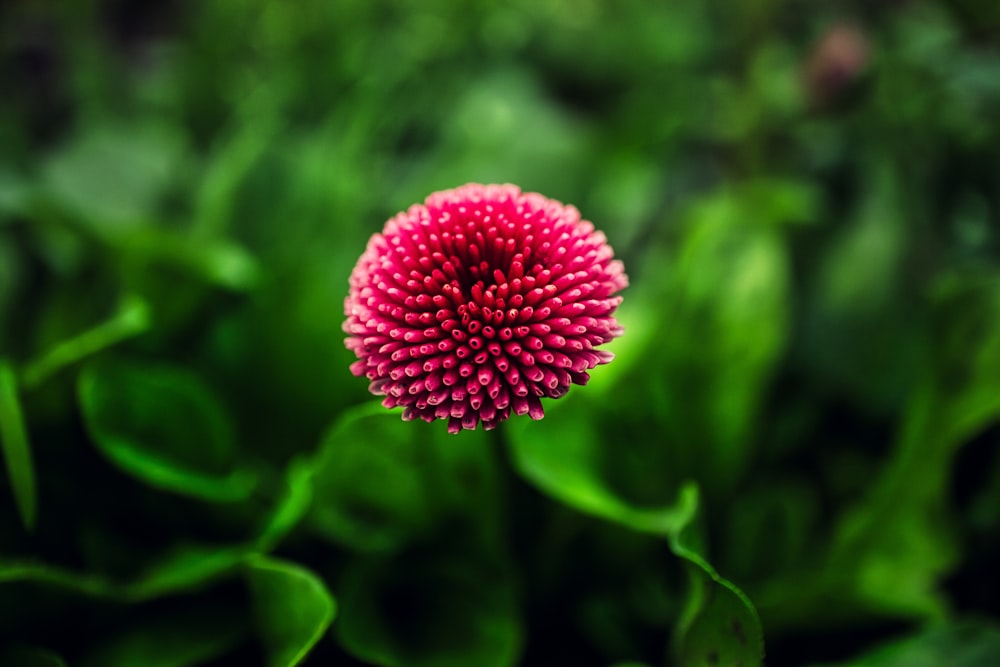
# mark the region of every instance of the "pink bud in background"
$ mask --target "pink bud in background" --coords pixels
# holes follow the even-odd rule
[[[815,45],[804,67],[803,76],[807,94],[814,108],[827,108],[838,100],[846,90],[860,79],[870,61],[871,51],[869,39],[861,29],[849,23],[839,23],[833,25],[824,32]]]

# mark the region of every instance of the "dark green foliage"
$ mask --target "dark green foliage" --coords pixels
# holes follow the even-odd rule
[[[199,665],[378,665],[387,667],[658,666],[992,667],[1000,663],[1000,449],[1000,11],[988,0],[729,1],[391,0],[155,2],[17,2],[0,6],[0,667],[181,667]],[[631,277],[619,315],[627,333],[609,347],[618,358],[564,398],[546,403],[544,420],[513,419],[494,431],[447,436],[444,424],[405,423],[378,405],[350,370],[341,327],[348,274],[368,239],[390,216],[436,190],[471,182],[510,182],[576,206],[606,234]]]

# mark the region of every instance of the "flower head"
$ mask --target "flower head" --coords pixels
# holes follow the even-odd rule
[[[359,357],[350,370],[369,379],[371,393],[384,396],[385,407],[404,407],[403,419],[448,419],[451,434],[482,425],[490,430],[513,414],[543,417],[542,397],[559,398],[574,384],[587,384],[590,369],[612,360],[613,354],[596,348],[623,333],[613,315],[622,298],[614,294],[628,285],[626,274],[604,237],[575,208],[513,186],[470,184],[430,195],[423,205],[416,205],[390,219],[382,232],[373,235],[349,278],[350,290],[345,302],[347,347]]]

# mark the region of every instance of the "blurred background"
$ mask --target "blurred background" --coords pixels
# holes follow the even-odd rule
[[[9,1],[0,5],[0,430],[5,463],[0,481],[0,664],[7,665],[355,665],[759,665],[760,627],[769,665],[1000,665],[1000,455],[1000,4],[987,0],[705,0],[275,1]],[[403,424],[368,395],[365,381],[351,376],[341,328],[348,275],[369,238],[392,215],[438,190],[470,182],[508,182],[576,206],[606,234],[631,277],[619,314],[627,334],[611,346],[618,358],[531,424],[514,419],[496,432],[444,436],[445,425]]]

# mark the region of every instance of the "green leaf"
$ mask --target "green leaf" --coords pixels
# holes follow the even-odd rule
[[[505,568],[476,555],[453,552],[454,544],[445,544],[448,553],[432,552],[425,546],[410,549],[390,557],[359,557],[345,570],[340,583],[341,617],[335,628],[337,639],[348,652],[362,660],[384,667],[508,667],[516,665],[521,650],[522,634],[512,582]]]
[[[802,301],[804,317],[801,338],[803,363],[818,376],[838,385],[867,404],[895,410],[900,395],[912,384],[917,341],[912,324],[914,315],[908,311],[912,284],[904,269],[912,234],[898,175],[884,160],[873,159],[864,168],[863,189],[853,214],[837,226],[816,262],[816,278],[804,286],[806,294]]]
[[[251,547],[242,545],[219,547],[199,545],[179,546],[143,571],[139,576],[129,581],[117,581],[101,575],[77,572],[35,561],[0,560],[0,584],[21,582],[38,584],[86,596],[130,602],[139,602],[158,598],[170,594],[192,590],[217,580],[236,570],[251,551]]]
[[[266,652],[268,667],[293,667],[301,663],[316,643],[328,629],[336,613],[336,604],[323,582],[311,572],[297,564],[259,555],[248,560],[246,574],[259,629]]]
[[[210,605],[207,609],[203,603],[199,607],[186,609],[182,612],[160,617],[144,615],[131,627],[124,629],[116,627],[111,638],[103,642],[82,660],[81,667],[191,667],[208,664],[236,646],[246,634],[247,629],[236,610]]]
[[[305,517],[311,507],[314,494],[313,487],[313,472],[309,464],[305,460],[297,458],[292,460],[286,471],[283,493],[273,510],[266,518],[257,540],[257,548],[263,552],[269,552]]]
[[[676,633],[674,646],[680,665],[693,667],[742,664],[748,667],[760,666],[763,656],[763,635],[759,618],[752,604],[742,591],[717,573],[692,542],[693,523],[699,504],[697,487],[690,483],[682,485],[677,502],[673,505],[654,509],[636,507],[622,499],[602,478],[601,451],[606,442],[587,420],[588,408],[560,408],[539,422],[511,425],[511,442],[517,468],[524,477],[551,496],[578,510],[623,524],[636,530],[661,535],[667,539],[674,554],[688,563],[692,584],[691,594],[684,617]],[[587,404],[577,398],[578,406]]]
[[[757,612],[747,596],[738,588],[719,574],[693,545],[692,530],[698,503],[698,490],[694,485],[687,485],[682,489],[679,503],[689,520],[671,534],[669,541],[672,553],[688,562],[692,585],[690,597],[674,637],[674,649],[678,665],[685,667],[718,667],[724,665],[740,665],[744,667],[758,667],[763,664],[764,646],[762,627]]]
[[[249,290],[255,286],[260,278],[260,268],[255,257],[241,245],[227,239],[201,239],[158,228],[143,228],[116,237],[113,242],[117,250],[140,264],[153,263],[173,267],[213,285],[237,291]]]
[[[234,571],[246,559],[251,547],[242,545],[216,546],[191,544],[192,545],[178,545],[161,559],[153,563],[131,582],[114,586],[114,596],[132,600],[145,600],[200,587],[219,579]]]
[[[965,621],[932,627],[917,635],[896,641],[874,650],[861,657],[841,663],[824,665],[824,667],[939,667],[945,665],[949,667],[994,667],[1000,663],[1000,628],[993,624]]]
[[[0,321],[10,321],[12,307],[25,284],[27,262],[20,244],[15,243],[12,235],[0,234]],[[10,329],[0,330],[0,349],[6,349],[9,337],[14,333]]]
[[[182,369],[170,366],[118,361],[87,365],[81,373],[78,385],[79,399],[87,428],[96,447],[110,462],[153,487],[209,501],[227,502],[245,499],[255,486],[255,475],[250,471],[240,467],[232,426],[219,400],[197,377]]]
[[[146,224],[155,218],[160,201],[175,178],[185,150],[183,137],[176,128],[166,125],[147,124],[130,126],[111,126],[95,129],[78,136],[74,142],[48,160],[42,171],[42,191],[94,230],[103,235]]]
[[[324,438],[314,465],[315,500],[310,521],[320,532],[337,541],[363,550],[374,551],[394,548],[427,527],[430,519],[430,506],[420,469],[422,453],[412,440],[418,435],[397,417],[384,409],[365,406],[343,416]]]
[[[39,358],[27,365],[23,373],[25,387],[36,387],[50,377],[64,368],[87,358],[124,340],[138,335],[149,329],[151,319],[148,305],[136,296],[124,300],[118,312],[109,320],[93,328],[55,346]]]
[[[35,562],[9,561],[0,561],[0,585],[7,583],[31,583],[47,585],[85,595],[89,595],[97,597],[113,597],[115,593],[115,586],[102,577],[96,575],[76,573],[57,567]]]
[[[32,186],[29,180],[17,173],[7,165],[0,164],[0,225],[7,223],[13,218],[23,214],[27,208],[32,192]]]
[[[892,456],[867,496],[843,513],[827,566],[831,578],[849,575],[858,598],[874,610],[893,615],[942,617],[948,605],[936,588],[938,582],[959,560],[959,545],[950,516],[950,479],[955,454],[964,443],[1000,418],[1000,276],[954,276],[940,283],[932,299],[933,328],[920,378],[912,390]]]
[[[680,463],[686,477],[695,478],[712,497],[730,489],[744,471],[752,451],[760,410],[774,369],[786,344],[789,313],[789,269],[785,242],[771,217],[783,218],[783,208],[770,211],[760,204],[768,190],[762,186],[752,190],[719,193],[693,206],[676,261],[665,272],[664,289],[657,311],[661,313],[659,341],[644,358],[659,369],[653,384],[665,396],[661,401],[664,433],[660,440],[679,450]]]
[[[584,513],[620,523],[636,530],[666,536],[678,529],[687,516],[675,506],[641,507],[625,500],[610,483],[607,475],[609,466],[605,433],[595,421],[595,416],[601,414],[601,408],[585,396],[575,393],[547,407],[547,416],[538,422],[521,419],[505,424],[505,431],[509,435],[514,465],[521,476],[555,499]]]
[[[485,534],[496,528],[496,477],[490,442],[482,431],[468,433],[459,438],[449,436],[441,423],[403,422],[397,412],[391,412],[377,404],[361,406],[345,413],[325,436],[313,465],[314,503],[309,523],[318,531],[339,542],[364,551],[392,550],[431,530],[445,516],[463,515]]]
[[[0,445],[3,449],[7,470],[7,474],[22,523],[29,530],[34,527],[37,513],[37,496],[35,474],[30,444],[18,394],[17,379],[9,363],[0,358]]]
[[[516,172],[521,183],[536,183],[544,192],[564,187],[573,172],[586,159],[585,142],[581,140],[586,128],[576,118],[546,96],[535,78],[519,68],[505,67],[496,69],[469,82],[449,107],[450,114],[443,120],[441,149],[432,157],[430,170],[439,182],[460,182],[470,180],[484,183],[501,182]],[[478,156],[489,153],[491,160],[483,161]]]
[[[67,663],[57,654],[49,650],[32,647],[12,647],[10,648],[0,649],[0,665],[7,667],[67,667]]]
[[[209,158],[195,195],[195,208],[192,232],[200,238],[212,238],[227,231],[234,221],[234,211],[239,200],[239,188],[266,150],[276,139],[279,114],[262,112],[254,108],[262,105],[251,100],[247,106],[240,110],[240,117],[235,120],[228,136],[223,137]]]

